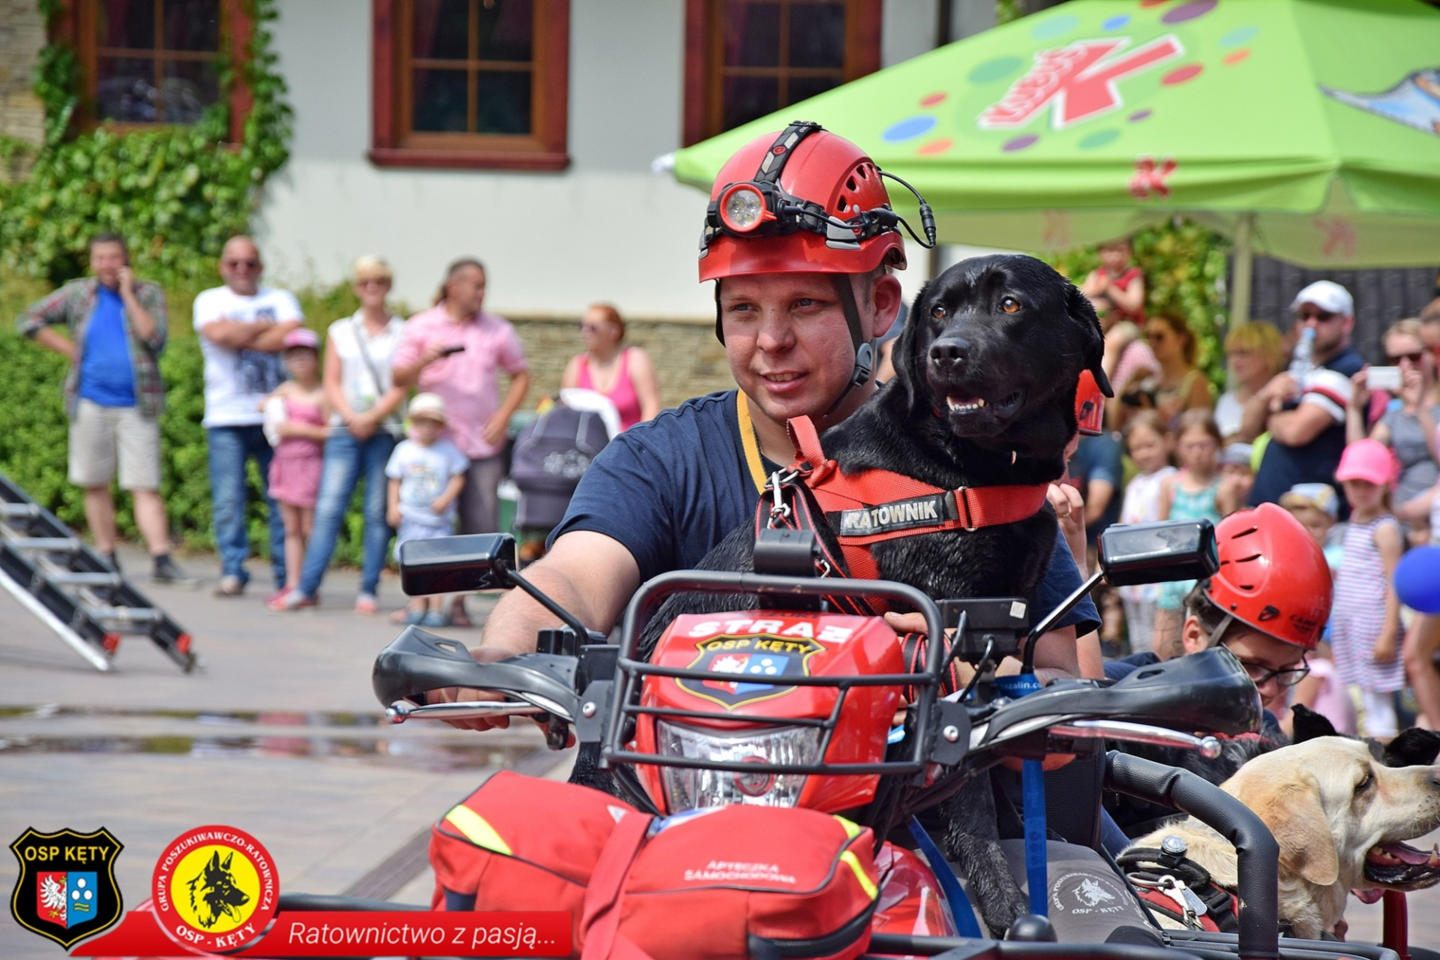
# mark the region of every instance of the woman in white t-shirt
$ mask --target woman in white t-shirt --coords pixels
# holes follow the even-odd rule
[[[385,304],[394,277],[390,266],[378,256],[363,256],[353,266],[354,288],[362,306],[352,316],[334,321],[328,329],[323,378],[325,392],[333,411],[312,535],[308,543],[299,587],[286,596],[285,607],[291,609],[317,605],[319,586],[334,551],[341,524],[359,478],[365,480],[362,579],[354,610],[369,615],[378,612],[376,592],[391,533],[385,517],[387,481],[384,469],[402,432],[400,417],[405,390],[392,385],[391,358],[400,338],[403,321],[390,313]]]
[[[1275,325],[1261,320],[1237,324],[1229,333],[1224,343],[1227,366],[1226,390],[1215,403],[1214,416],[1224,438],[1228,443],[1239,437],[1243,410],[1246,403],[1284,367],[1285,353],[1282,336]],[[1254,438],[1244,437],[1241,442],[1248,442]]]

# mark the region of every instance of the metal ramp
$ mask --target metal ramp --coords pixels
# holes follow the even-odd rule
[[[195,665],[191,636],[154,605],[52,514],[35,502],[6,475],[0,473],[0,584],[96,669],[107,672],[123,635],[146,636],[169,658],[188,673]]]

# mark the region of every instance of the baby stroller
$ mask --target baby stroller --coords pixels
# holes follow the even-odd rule
[[[590,390],[564,389],[557,397],[542,404],[540,415],[522,430],[514,441],[509,477],[519,492],[515,525],[521,536],[520,560],[526,564],[543,555],[546,536],[561,520],[580,478],[594,457],[619,430],[619,420],[613,404],[603,395]]]

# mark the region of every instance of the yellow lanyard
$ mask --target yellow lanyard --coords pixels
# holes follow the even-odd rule
[[[748,470],[755,487],[757,495],[764,490],[767,479],[748,407],[748,402],[743,392],[737,390],[735,394],[736,400],[736,412],[742,446]]]

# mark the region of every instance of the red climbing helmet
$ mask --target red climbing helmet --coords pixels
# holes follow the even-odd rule
[[[1216,528],[1219,568],[1202,589],[1205,597],[1228,616],[1217,635],[1232,618],[1283,641],[1308,651],[1316,648],[1330,613],[1333,592],[1332,577],[1321,548],[1296,518],[1275,503],[1263,503],[1254,508],[1235,512],[1221,520]]]
[[[867,273],[885,262],[900,269],[906,265],[905,246],[878,167],[857,145],[812,123],[791,123],[783,132],[761,135],[740,149],[721,169],[715,180],[701,241],[699,275],[701,281],[744,275],[776,273]]]

